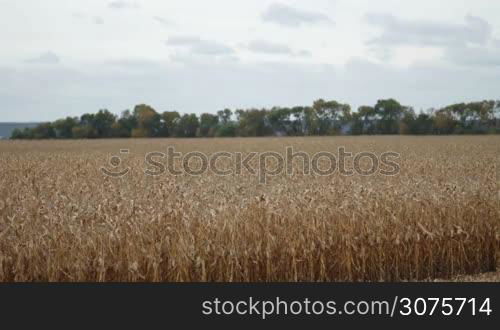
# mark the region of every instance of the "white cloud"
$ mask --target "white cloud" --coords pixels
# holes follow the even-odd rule
[[[174,25],[174,24],[171,20],[158,16],[154,16],[153,19],[157,22],[165,26],[169,27]]]
[[[203,41],[199,43],[194,45],[193,45],[191,49],[193,53],[197,54],[208,55],[213,55],[230,54],[234,52],[233,49],[221,43],[216,42],[212,41]]]
[[[266,22],[270,22],[281,25],[289,27],[298,27],[302,25],[309,24],[326,23],[333,24],[333,21],[325,14],[307,10],[298,9],[284,4],[276,3],[271,5],[270,5],[262,15],[262,19]]]
[[[289,46],[285,44],[272,42],[260,39],[251,41],[246,47],[250,51],[257,54],[270,55],[285,55],[289,56],[294,57],[308,58],[312,56],[312,53],[308,50],[303,49],[298,51],[292,50]]]
[[[137,103],[150,103],[159,109],[173,108],[188,112],[214,111],[222,107],[240,107],[306,104],[319,97],[339,100],[354,105],[373,104],[377,98],[394,97],[417,108],[476,99],[498,97],[500,45],[500,2],[491,0],[457,1],[453,0],[410,2],[360,0],[354,1],[312,0],[308,1],[284,0],[236,1],[163,0],[87,0],[84,7],[67,0],[3,1],[0,19],[8,29],[0,29],[0,38],[3,42],[0,58],[0,98],[11,111],[2,114],[2,120],[50,120],[70,114],[76,115],[106,107],[118,112]],[[396,16],[376,14],[364,20],[365,13],[392,13]]]
[[[198,37],[194,36],[172,36],[164,43],[168,46],[179,47],[186,47],[192,54],[205,55],[210,55],[214,56],[231,54],[235,51],[230,47],[220,42],[209,40],[204,40]]]
[[[91,22],[95,24],[100,25],[104,24],[104,19],[100,16],[90,16],[87,14],[80,12],[74,12],[72,15],[73,18],[84,21]]]
[[[271,42],[263,40],[254,40],[249,43],[247,48],[251,51],[254,52],[258,53],[275,54],[292,54],[292,50],[287,45],[276,43]]]
[[[112,9],[119,9],[117,10],[126,9],[135,9],[139,8],[139,5],[137,3],[133,2],[118,0],[117,1],[113,1],[108,3],[108,7]]]
[[[469,15],[465,16],[464,23],[446,23],[428,20],[405,20],[388,14],[368,14],[364,17],[368,23],[383,30],[380,35],[367,41],[368,48],[375,57],[381,60],[386,61],[390,59],[396,47],[431,47],[443,50],[443,59],[449,63],[456,65],[469,66],[497,66],[500,62],[500,52],[492,49],[495,44],[492,25],[483,18]]]
[[[407,20],[401,19],[389,14],[369,14],[364,17],[368,23],[382,29],[382,33],[378,36],[368,41],[370,45],[396,46],[401,45],[436,46],[443,46],[464,45],[468,43],[484,44],[491,38],[492,28],[490,24],[482,18],[468,15],[465,18],[465,24],[456,24],[427,20]]]
[[[445,56],[446,59],[456,64],[468,66],[489,67],[500,67],[500,49],[489,48],[481,47],[451,47],[446,49]]]

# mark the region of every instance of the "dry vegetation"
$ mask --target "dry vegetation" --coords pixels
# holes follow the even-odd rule
[[[187,139],[72,141],[2,141],[0,147],[0,281],[385,281],[443,279],[492,271],[498,266],[500,257],[498,167],[500,136],[464,137],[405,137],[376,137]],[[147,151],[165,151],[169,144],[183,152],[197,150],[209,153],[218,151],[243,152],[272,150],[283,152],[288,145],[311,153],[324,150],[335,152],[340,145],[353,152],[370,150],[378,154],[390,150],[401,152],[401,173],[397,176],[343,176],[337,173],[328,177],[303,176],[298,162],[293,176],[280,175],[270,178],[268,185],[259,185],[256,177],[250,174],[222,177],[208,173],[198,177],[164,175],[154,178],[143,175],[144,155]],[[123,179],[104,177],[99,168],[122,148],[132,150],[123,162],[132,167],[132,172]]]

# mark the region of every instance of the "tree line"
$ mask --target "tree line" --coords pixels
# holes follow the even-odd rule
[[[361,106],[354,112],[348,104],[318,99],[312,106],[274,107],[270,109],[240,109],[233,111],[229,109],[220,110],[216,114],[204,113],[198,116],[194,114],[181,114],[176,111],[158,112],[147,104],[136,105],[133,111],[125,110],[119,117],[104,108],[96,113],[88,113],[79,117],[69,117],[51,122],[42,123],[33,128],[17,129],[12,133],[11,139],[74,139],[148,137],[212,137],[295,136],[357,135],[370,134],[473,134],[500,133],[500,101],[487,100],[476,102],[454,104],[438,109],[431,109],[417,114],[412,107],[403,105],[394,99],[378,100],[374,106]]]

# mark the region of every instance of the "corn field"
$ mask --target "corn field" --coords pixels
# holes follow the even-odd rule
[[[394,281],[444,279],[493,271],[500,265],[500,208],[499,183],[500,136],[455,136],[441,137],[365,136],[357,137],[162,139],[35,141],[0,141],[0,281],[235,281],[239,282],[304,281]],[[144,156],[149,151],[165,151],[169,145],[181,152],[198,151],[208,154],[220,151],[234,152],[269,151],[283,152],[286,146],[309,153],[337,150],[340,145],[352,152],[368,151],[378,154],[390,150],[400,153],[398,175],[345,176],[337,172],[330,176],[306,175],[300,171],[300,161],[294,164],[293,173],[270,176],[266,184],[260,184],[254,174],[246,173],[221,176],[208,172],[198,176],[165,174],[153,177],[144,174]],[[110,157],[125,148],[131,150],[121,165],[131,167],[126,177],[116,178],[103,175],[100,168],[107,165]],[[219,159],[220,167],[229,167],[228,159]]]

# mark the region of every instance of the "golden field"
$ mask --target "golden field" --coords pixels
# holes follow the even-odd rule
[[[194,139],[142,139],[43,141],[0,141],[0,281],[392,281],[448,279],[495,271],[500,262],[500,221],[499,182],[500,136],[450,136],[444,137],[366,136],[348,137]],[[312,154],[321,151],[336,152],[341,145],[349,152],[369,151],[378,154],[388,151],[399,152],[399,175],[345,176],[338,172],[329,176],[307,175],[300,172],[300,162],[294,163],[294,173],[269,177],[267,184],[260,184],[256,176],[243,171],[242,175],[220,176],[210,172],[198,176],[165,174],[154,177],[145,175],[144,154],[153,151],[166,152],[168,145],[180,152],[199,151],[208,154],[220,151],[248,153],[274,151],[284,154],[286,146]],[[122,166],[130,166],[130,172],[122,178],[106,177],[100,167],[109,167],[110,156],[120,154],[120,149],[130,149],[129,154],[122,157]],[[218,161],[221,167],[229,168],[228,158]]]

